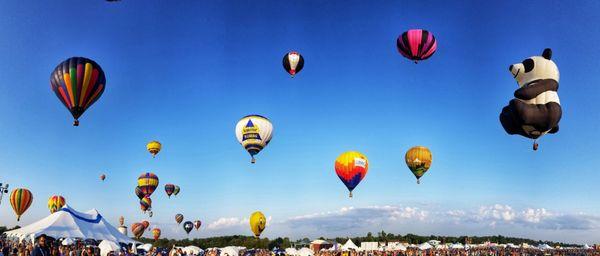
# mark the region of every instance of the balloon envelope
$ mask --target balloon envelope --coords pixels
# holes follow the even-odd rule
[[[420,183],[420,178],[427,172],[431,165],[432,161],[432,155],[429,149],[425,147],[421,146],[415,146],[408,150],[405,155],[405,161],[408,167],[417,179],[417,183]]]
[[[143,197],[144,199],[144,195],[140,187],[138,186],[136,186],[135,191],[136,196],[141,200]]]
[[[352,197],[352,192],[359,183],[363,180],[366,175],[368,171],[368,160],[366,156],[358,152],[354,151],[350,151],[343,153],[336,159],[335,164],[335,169],[336,173],[340,179],[348,189],[350,193],[350,197]]]
[[[183,221],[184,217],[182,214],[176,214],[175,217],[176,222],[179,224]]]
[[[17,188],[12,191],[10,195],[10,203],[17,217],[17,221],[19,221],[23,213],[27,211],[27,209],[31,206],[33,199],[32,193],[27,189],[21,188]]]
[[[148,172],[140,175],[138,179],[138,186],[140,189],[142,194],[147,197],[151,196],[152,194],[155,190],[159,183],[159,180],[157,176],[153,173]]]
[[[132,223],[131,229],[134,236],[139,239],[143,234],[145,230],[143,224],[139,223],[134,223],[133,225]]]
[[[149,211],[147,210],[151,209],[152,201],[150,198],[151,197],[145,197],[140,200],[140,207],[142,211]]]
[[[159,239],[161,234],[161,230],[159,228],[155,228],[152,230],[153,236],[153,237],[155,241]]]
[[[154,158],[160,151],[162,147],[162,145],[160,142],[156,141],[149,141],[151,142],[147,143],[146,147],[149,153],[151,153]]]
[[[282,63],[285,70],[293,77],[299,72],[301,71],[304,65],[304,58],[297,52],[295,50],[284,55]]]
[[[192,222],[190,221],[186,221],[183,225],[183,229],[185,230],[187,234],[189,234],[191,230],[192,230],[194,226]]]
[[[165,187],[165,191],[169,198],[172,195],[175,189],[175,185],[171,184],[166,184]]]
[[[101,67],[95,61],[82,57],[72,57],[60,63],[51,74],[50,79],[51,89],[63,104],[71,113],[75,120],[73,125],[78,126],[78,118],[92,105],[99,99],[104,91],[106,83],[105,75]]]
[[[50,197],[48,201],[48,207],[50,211],[51,214],[54,213],[60,209],[65,205],[65,198],[59,195],[55,195],[51,197]]]
[[[200,220],[196,220],[195,222],[194,220],[194,226],[197,231],[201,226],[202,222]]]
[[[255,237],[259,237],[260,235],[264,230],[266,226],[266,220],[265,216],[262,212],[258,211],[257,211],[253,213],[252,213],[250,217],[249,222],[251,230],[255,236]]]
[[[235,133],[236,131],[236,136],[239,142],[248,152],[252,158],[251,162],[254,163],[255,162],[254,155],[258,154],[262,149],[268,145],[272,137],[273,130],[273,126],[271,122],[265,117],[258,115],[248,115],[239,120],[236,126]]]
[[[433,34],[426,30],[418,29],[412,29],[405,32],[397,38],[397,48],[400,53],[405,57],[416,62],[418,61],[427,59],[433,55],[437,48],[437,42]]]

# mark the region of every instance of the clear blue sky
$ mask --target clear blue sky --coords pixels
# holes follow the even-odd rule
[[[593,242],[600,240],[599,165],[600,116],[599,112],[600,34],[600,4],[595,1],[505,1],[493,4],[483,1],[462,1],[454,5],[444,1],[214,1],[70,1],[2,1],[0,8],[0,180],[14,187],[28,187],[34,194],[34,203],[19,224],[26,224],[47,215],[46,198],[61,193],[76,210],[96,208],[113,223],[123,214],[128,223],[144,219],[133,191],[138,174],[149,170],[159,175],[161,186],[153,196],[155,215],[150,221],[172,237],[185,237],[173,224],[173,215],[179,212],[192,219],[201,218],[207,228],[193,237],[223,234],[250,234],[244,219],[256,209],[273,218],[265,236],[308,237],[362,234],[383,229],[393,233],[444,234],[500,234],[569,241]],[[507,70],[509,65],[541,52],[546,47],[552,48],[561,76],[559,93],[563,109],[560,133],[542,138],[538,152],[532,152],[530,140],[505,134],[497,117],[518,86]],[[80,127],[72,127],[72,117],[50,90],[49,74],[58,63],[71,56],[83,56],[96,60],[106,72],[107,84],[103,97],[83,115]],[[271,144],[259,156],[255,166],[234,137],[234,126],[240,117],[255,113],[270,117],[275,130]],[[395,38],[410,27],[432,30],[438,41],[438,49],[431,59],[415,65],[396,52]],[[370,171],[351,198],[333,170],[334,158],[346,150],[357,150],[369,157]],[[404,164],[404,152],[413,145],[426,145],[433,151],[434,163],[419,186]],[[298,50],[306,60],[304,70],[292,80],[281,67],[282,55],[291,50]],[[6,197],[0,205],[0,226],[17,224]],[[160,140],[165,147],[155,160],[144,149],[149,140]],[[167,199],[162,186],[167,182],[181,185],[182,191],[179,197]],[[531,219],[527,208],[543,217]],[[103,184],[97,178],[103,172],[108,176]]]

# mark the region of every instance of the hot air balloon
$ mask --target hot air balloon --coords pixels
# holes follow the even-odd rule
[[[148,172],[140,175],[138,179],[138,186],[145,197],[148,197],[152,195],[159,183],[159,180],[157,176],[153,173]]]
[[[100,176],[100,180],[103,181],[104,181],[106,177],[107,176],[103,174],[101,175]]]
[[[152,155],[154,157],[159,153],[162,147],[162,145],[160,142],[156,141],[151,141],[146,145],[147,149]]]
[[[162,231],[158,228],[154,228],[152,231],[154,240],[156,241],[160,238],[161,232]]]
[[[165,191],[169,198],[172,195],[175,189],[175,185],[171,184],[166,184],[165,187]]]
[[[180,187],[176,185],[175,185],[173,193],[173,195],[177,196],[178,195],[180,191]]]
[[[254,155],[258,154],[262,149],[268,145],[272,137],[273,130],[273,126],[271,122],[265,117],[258,115],[248,115],[239,120],[236,126],[236,136],[240,144],[248,151],[252,158],[250,163],[255,163]]]
[[[72,57],[62,62],[55,68],[50,77],[51,88],[59,99],[67,108],[75,119],[73,125],[78,127],[79,123],[78,118],[92,105],[98,100],[104,91],[106,83],[105,75],[100,66],[92,60],[82,57]]]
[[[538,146],[537,140],[547,134],[553,134],[559,132],[559,125],[562,115],[562,109],[558,93],[560,73],[558,68],[555,62],[551,60],[552,56],[552,50],[548,48],[542,52],[542,56],[533,56],[525,59],[521,62],[509,66],[509,70],[516,81],[519,87],[514,93],[514,98],[510,100],[508,105],[503,108],[499,118],[505,132],[512,135],[517,134],[533,140],[533,150],[537,150]]]
[[[146,196],[140,200],[140,207],[143,212],[145,212],[151,209],[152,201],[150,198],[151,197]]]
[[[194,226],[197,231],[201,226],[202,222],[200,220],[196,220],[195,222],[194,220]]]
[[[120,226],[123,226],[124,224],[124,217],[122,216],[120,216],[119,221]]]
[[[134,236],[135,237],[139,239],[143,234],[145,230],[143,224],[139,223],[135,223],[131,225],[131,230]]]
[[[259,211],[255,211],[257,212],[252,213],[249,220],[251,230],[257,238],[261,236],[260,235],[264,230],[266,226],[266,219],[263,213]]]
[[[178,224],[179,224],[183,221],[184,217],[182,214],[176,214],[175,219],[177,223]]]
[[[358,152],[354,151],[350,151],[343,153],[336,159],[335,164],[335,170],[338,176],[348,189],[350,193],[349,192],[349,197],[353,197],[352,192],[357,185],[362,181],[366,175],[368,171],[368,160],[366,156]]]
[[[144,196],[144,195],[140,187],[136,186],[135,191],[135,193],[138,198],[139,199],[141,200]]]
[[[433,34],[426,30],[418,29],[412,29],[405,32],[397,38],[397,48],[400,53],[405,57],[417,63],[418,61],[427,59],[433,55],[437,48],[437,42]]]
[[[189,234],[191,230],[192,230],[194,226],[192,222],[190,221],[185,221],[183,225],[183,229],[185,230],[187,234]]]
[[[147,220],[144,220],[140,222],[144,227],[146,230],[148,228],[150,224]]]
[[[301,71],[304,65],[304,58],[297,52],[295,50],[284,55],[283,60],[283,66],[286,71],[290,74],[292,78],[299,72]]]
[[[48,201],[48,207],[50,211],[51,214],[54,213],[60,209],[65,205],[65,198],[59,195],[55,195],[51,197],[50,197]]]
[[[417,184],[420,184],[420,179],[424,174],[430,168],[432,161],[432,155],[429,149],[425,147],[421,146],[415,146],[408,150],[405,155],[405,161],[408,167],[417,179]]]
[[[20,221],[20,218],[27,209],[31,206],[33,199],[32,193],[27,189],[23,188],[17,188],[12,191],[10,195],[10,202],[13,209],[17,217],[17,221]]]

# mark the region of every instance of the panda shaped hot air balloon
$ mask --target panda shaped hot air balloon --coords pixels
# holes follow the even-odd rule
[[[559,71],[556,64],[551,60],[552,54],[551,49],[545,49],[541,56],[536,56],[530,57],[518,63],[509,66],[509,70],[517,82],[519,87],[514,93],[515,98],[510,101],[508,106],[504,107],[500,115],[500,121],[503,127],[508,134],[517,134],[534,140],[533,149],[537,151],[538,145],[536,140],[547,133],[554,134],[560,129],[558,125],[562,115],[562,110],[557,92],[559,84]]]

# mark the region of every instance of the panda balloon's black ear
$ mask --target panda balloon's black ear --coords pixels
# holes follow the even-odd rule
[[[552,50],[550,48],[546,48],[543,52],[542,57],[544,57],[546,59],[550,60],[552,56]]]

